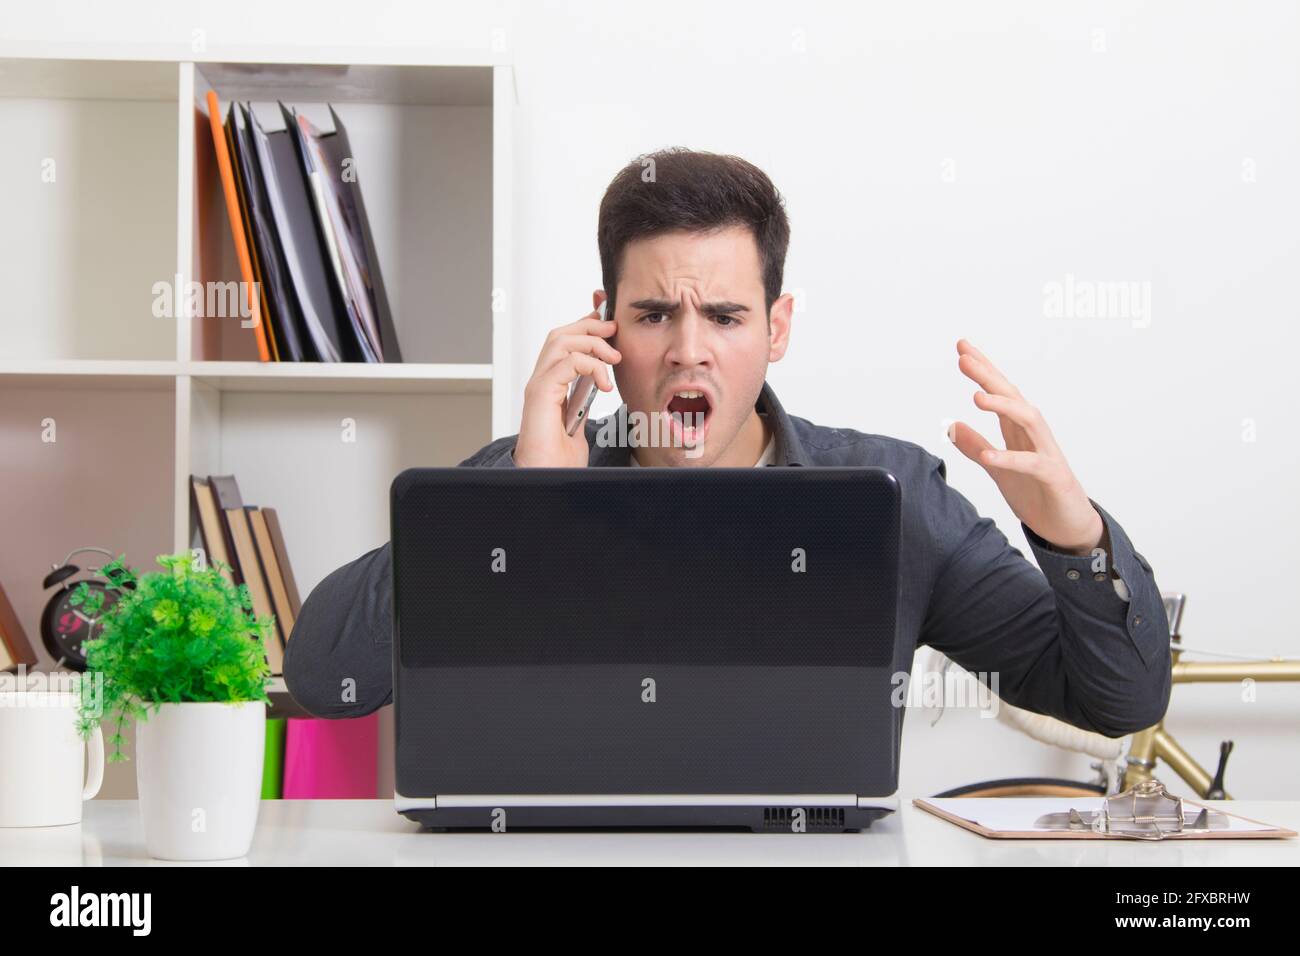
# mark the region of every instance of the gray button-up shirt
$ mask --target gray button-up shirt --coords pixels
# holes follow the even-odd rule
[[[1111,550],[1106,574],[1093,571],[1094,557],[1060,553],[1021,523],[1039,569],[1013,548],[991,519],[979,515],[968,500],[947,484],[945,462],[913,443],[845,428],[819,426],[786,412],[766,382],[755,407],[773,422],[776,447],[774,466],[872,465],[887,469],[900,481],[902,509],[899,628],[916,646],[929,644],[975,675],[997,674],[999,696],[1007,702],[1115,738],[1157,724],[1167,708],[1171,686],[1169,631],[1161,593],[1147,561],[1137,552],[1115,519],[1093,501],[1108,530]],[[312,591],[302,608],[285,651],[284,676],[288,690],[303,707],[322,718],[362,717],[392,700],[392,579],[389,543],[332,572]],[[585,422],[590,466],[628,466],[631,448],[602,445],[595,437],[607,419]],[[514,434],[493,441],[460,464],[469,467],[513,467]],[[1129,599],[1122,598],[1109,573],[1112,567],[1127,589]],[[623,405],[612,415],[625,416]]]

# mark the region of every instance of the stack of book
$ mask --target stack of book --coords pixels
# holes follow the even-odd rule
[[[209,562],[223,565],[222,573],[233,585],[246,584],[256,617],[275,616],[275,625],[264,650],[273,675],[282,675],[285,646],[292,632],[301,604],[276,510],[244,505],[235,476],[191,477],[192,503],[195,518]]]
[[[243,286],[261,361],[398,362],[402,360],[346,130],[332,106],[329,110],[334,131],[323,132],[297,111],[279,103],[285,129],[267,131],[249,104],[231,103],[223,125],[216,92],[207,92],[207,103],[214,147]]]

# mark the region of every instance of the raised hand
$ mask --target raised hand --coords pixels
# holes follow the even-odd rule
[[[965,422],[956,422],[949,428],[949,437],[962,453],[980,465],[991,476],[1016,516],[1028,527],[1058,550],[1085,555],[1104,543],[1105,526],[1059,448],[1042,414],[1033,406],[992,362],[966,339],[957,342],[959,370],[982,387],[973,395],[976,408],[997,414],[1006,448],[998,449]]]

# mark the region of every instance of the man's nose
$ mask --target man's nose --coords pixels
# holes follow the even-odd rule
[[[674,364],[693,366],[707,361],[708,354],[705,325],[707,318],[690,306],[681,310],[679,320],[673,324],[672,339],[668,355],[669,360]]]

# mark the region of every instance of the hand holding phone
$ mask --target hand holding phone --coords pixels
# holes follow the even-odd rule
[[[585,430],[582,426],[597,390],[613,391],[612,373],[608,367],[621,361],[621,355],[609,340],[617,330],[616,323],[607,316],[604,301],[593,312],[574,323],[553,329],[547,337],[532,375],[525,388],[522,421],[512,456],[516,465],[527,467],[581,467],[588,463],[589,449]]]
[[[583,373],[573,384],[565,403],[564,417],[566,435],[573,435],[585,420],[598,391],[597,383],[593,375]],[[606,301],[601,301],[598,311],[600,321],[608,321],[606,306]]]

